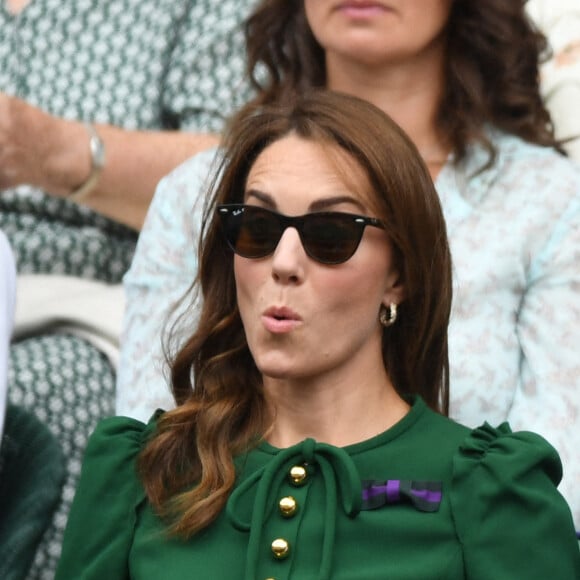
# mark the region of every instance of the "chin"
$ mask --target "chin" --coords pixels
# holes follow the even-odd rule
[[[281,360],[276,356],[276,360],[266,360],[264,359],[255,361],[258,369],[263,376],[268,378],[280,380],[296,378],[297,376],[296,369],[297,371],[297,364],[288,360]]]
[[[262,375],[270,379],[280,380],[291,379],[296,377],[295,368],[282,367],[273,365],[267,365],[269,366],[258,367]]]

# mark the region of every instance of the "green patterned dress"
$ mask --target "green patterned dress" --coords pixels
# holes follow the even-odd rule
[[[20,98],[59,117],[111,124],[128,129],[167,129],[220,131],[225,118],[249,97],[248,88],[243,84],[244,54],[240,22],[248,12],[251,0],[73,0],[33,0],[17,16],[8,12],[5,2],[0,2],[0,91]],[[62,502],[38,552],[29,578],[52,578],[60,550],[61,539],[76,484],[86,441],[98,420],[113,413],[115,373],[107,358],[90,343],[69,334],[46,334],[17,342],[11,349],[9,388],[11,402],[33,410],[59,439],[68,462]],[[26,185],[0,193],[0,225],[13,247],[19,273],[67,275],[118,284],[131,261],[138,233],[69,201],[51,197]]]

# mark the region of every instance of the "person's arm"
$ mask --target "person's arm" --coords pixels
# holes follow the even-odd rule
[[[80,202],[96,211],[136,229],[141,229],[150,203],[159,180],[188,158],[219,143],[219,136],[210,134],[192,133],[181,131],[126,131],[111,126],[97,125],[96,128],[105,146],[106,158],[104,169],[94,189]],[[90,164],[90,159],[87,160],[87,138],[85,130],[84,162]],[[81,146],[77,151],[77,155],[84,150]],[[85,180],[90,170],[85,170]]]
[[[205,3],[191,2],[177,29],[161,93],[159,114],[169,119],[168,125],[177,129],[152,131],[126,130],[109,125],[95,124],[96,131],[104,145],[105,155],[104,168],[90,193],[77,201],[113,219],[137,229],[141,228],[147,209],[159,180],[187,158],[217,144],[225,120],[250,98],[251,92],[245,73],[245,54],[242,23],[255,1],[251,0],[224,0],[208,10]],[[91,174],[90,136],[83,122],[65,120],[51,115],[19,99],[0,93],[0,190],[25,183],[36,186],[53,195],[66,197],[83,185]]]
[[[580,440],[580,358],[578,348],[580,337],[580,174],[569,171],[563,164],[560,169],[544,172],[545,186],[554,196],[554,202],[546,205],[545,212],[560,214],[548,216],[550,223],[545,229],[545,238],[529,263],[526,289],[516,321],[522,355],[519,385],[507,418],[514,429],[532,429],[542,435],[559,451],[564,468],[564,475],[560,489],[571,506],[577,528],[580,529]]]
[[[473,580],[512,580],[519,578],[530,580],[543,580],[550,578],[565,580],[575,580],[580,577],[580,558],[569,508],[556,487],[563,471],[557,452],[543,439],[534,433],[526,432],[512,433],[506,423],[495,429],[487,424],[471,432],[454,458],[452,487],[450,493],[452,513],[458,538],[462,547],[466,578]]]
[[[227,119],[252,97],[253,92],[245,75],[246,66],[243,22],[255,5],[257,0],[221,0],[208,10],[206,2],[192,2],[182,21],[171,56],[161,105],[179,124],[180,132],[123,132],[110,127],[96,127],[106,146],[108,161],[99,188],[83,202],[94,209],[137,228],[141,227],[156,186],[160,179],[188,158],[219,143],[218,135]]]
[[[25,183],[36,186],[51,194],[66,197],[80,187],[91,175],[90,135],[83,123],[56,118],[18,99],[0,93],[0,188],[4,189]],[[104,145],[105,153],[105,165],[93,189],[80,201],[95,210],[139,230],[158,181],[176,166],[193,154],[216,144],[219,139],[216,135],[173,131],[129,131],[106,125],[95,125],[96,130]]]

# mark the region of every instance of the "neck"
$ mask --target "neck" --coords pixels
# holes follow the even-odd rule
[[[405,416],[409,409],[409,405],[399,397],[385,373],[378,377],[371,378],[368,373],[352,381],[339,379],[321,384],[316,381],[292,381],[276,380],[265,378],[264,383],[267,404],[274,419],[272,427],[266,435],[266,439],[274,446],[284,448],[291,446],[307,438],[311,438],[340,447],[364,441],[387,430]]]
[[[436,119],[443,92],[443,58],[436,59],[432,58],[427,62],[418,57],[415,61],[402,64],[389,64],[381,67],[375,66],[361,66],[360,62],[355,62],[329,54],[327,58],[327,85],[330,89],[350,94],[369,101],[388,114],[407,134],[415,144],[434,178],[445,163],[450,149],[443,135],[438,131]]]

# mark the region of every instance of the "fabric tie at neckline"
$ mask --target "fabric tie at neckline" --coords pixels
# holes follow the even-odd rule
[[[323,529],[323,541],[318,580],[331,579],[338,505],[348,517],[354,518],[363,510],[373,510],[385,505],[407,501],[420,511],[433,512],[438,510],[441,500],[441,483],[404,480],[388,480],[380,482],[373,480],[361,481],[357,468],[348,453],[342,449],[325,443],[319,443],[310,438],[298,444],[280,451],[262,468],[256,471],[238,486],[232,493],[226,507],[226,514],[236,529],[250,533],[244,580],[256,580],[263,530],[277,503],[277,493],[283,481],[288,475],[290,468],[296,465],[315,466],[322,479],[326,496]],[[241,511],[239,504],[242,498],[255,490],[255,496],[251,513],[251,521],[246,521],[239,515]]]
[[[250,532],[245,574],[245,580],[255,580],[257,576],[258,562],[264,524],[271,514],[276,502],[276,493],[291,467],[298,463],[318,466],[325,488],[326,501],[324,519],[324,533],[320,567],[318,576],[319,580],[327,580],[331,578],[333,553],[335,540],[337,505],[341,506],[347,517],[357,517],[362,505],[362,484],[357,470],[351,458],[344,450],[309,438],[294,446],[280,451],[267,465],[253,474],[232,493],[225,511],[236,529]],[[250,522],[243,521],[237,514],[237,505],[241,498],[257,484],[257,488]]]

